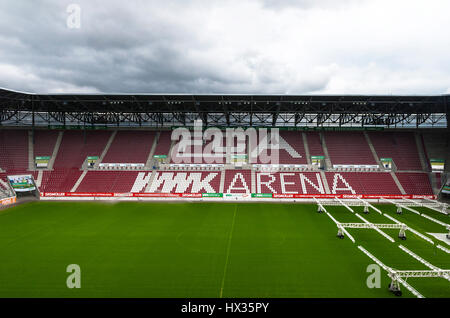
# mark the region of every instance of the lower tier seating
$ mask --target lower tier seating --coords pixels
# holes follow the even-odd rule
[[[82,172],[78,169],[74,168],[70,169],[59,168],[52,171],[44,171],[40,188],[40,192],[70,192],[73,187],[79,178]]]
[[[433,193],[428,174],[424,173],[396,173],[397,177],[407,194],[424,195],[432,195]]]
[[[89,171],[85,176],[80,184],[76,190],[76,192],[104,192],[125,193],[130,192],[138,174],[138,171]]]

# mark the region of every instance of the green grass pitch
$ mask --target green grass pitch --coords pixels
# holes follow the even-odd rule
[[[348,238],[337,239],[337,226],[325,213],[318,214],[316,205],[302,204],[252,203],[153,203],[131,202],[112,203],[84,202],[33,202],[0,211],[0,297],[396,297],[386,289],[390,281],[385,272],[381,272],[381,288],[368,289],[366,282],[368,275],[365,268],[374,262],[356,247],[360,244],[387,265],[397,269],[428,269],[397,246],[403,245],[436,266],[446,269],[450,268],[450,256],[408,231],[406,242],[397,238],[398,230],[383,230],[395,239],[395,243],[390,242],[374,230],[360,229],[348,229],[357,241],[354,245]],[[376,205],[384,212],[424,234],[446,232],[444,227],[407,211],[402,215],[395,214],[395,206]],[[442,278],[415,278],[407,281],[426,297],[450,297],[450,282]],[[67,276],[66,267],[70,264],[78,264],[81,269],[81,289],[69,289],[66,285]],[[327,206],[327,211],[340,222],[363,222],[344,207]],[[362,207],[354,207],[355,211],[373,223],[393,223],[388,218],[372,210],[368,215],[362,214]],[[403,288],[403,297],[415,297]],[[426,235],[441,245],[446,244]],[[432,217],[438,212],[428,210]]]

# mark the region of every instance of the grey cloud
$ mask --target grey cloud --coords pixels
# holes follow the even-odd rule
[[[435,82],[421,80],[433,73],[441,83],[434,91],[447,90],[450,85],[449,73],[450,67],[445,52],[450,53],[450,48],[429,49],[425,57],[413,53],[411,60],[403,58],[409,47],[382,48],[361,45],[354,41],[353,34],[340,34],[323,23],[316,23],[320,13],[305,13],[300,20],[294,9],[328,8],[331,13],[345,6],[358,9],[366,2],[321,0],[277,1],[268,0],[192,1],[151,1],[133,0],[125,2],[117,0],[105,1],[76,0],[81,7],[81,29],[69,29],[66,25],[66,6],[71,2],[54,0],[44,0],[36,2],[4,0],[0,4],[0,86],[14,89],[40,92],[207,93],[277,93],[281,94],[324,93],[343,93],[379,91],[393,83],[394,89],[402,92],[416,90],[419,83],[425,83],[428,91]],[[405,84],[395,82],[399,74],[408,74],[416,79]],[[425,64],[431,69],[412,72],[410,67]],[[352,26],[335,26],[346,32],[354,32]],[[375,67],[366,67],[375,61]],[[360,85],[365,79],[368,85]],[[332,15],[324,18],[326,23]],[[446,39],[438,43],[445,45]],[[360,77],[365,73],[366,79]]]

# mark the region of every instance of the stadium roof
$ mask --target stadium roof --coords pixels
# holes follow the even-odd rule
[[[198,94],[194,95],[182,94],[39,94],[0,89],[0,123],[4,125],[17,124],[37,124],[42,121],[51,124],[61,124],[131,126],[164,126],[191,125],[195,119],[200,119],[208,126],[277,126],[284,127],[309,126],[375,126],[396,127],[400,126],[415,127],[448,127],[450,95],[411,95],[407,96],[393,95],[292,95]],[[36,114],[41,119],[36,123]]]

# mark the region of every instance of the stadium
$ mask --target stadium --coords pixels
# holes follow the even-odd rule
[[[40,94],[1,89],[0,95],[0,244],[2,259],[0,263],[0,297],[101,297],[312,298],[450,297],[450,220],[449,213],[450,95],[283,95],[87,94]],[[76,264],[81,270],[81,288],[68,288],[69,264]],[[375,288],[370,286],[371,265],[379,266],[380,280]]]

